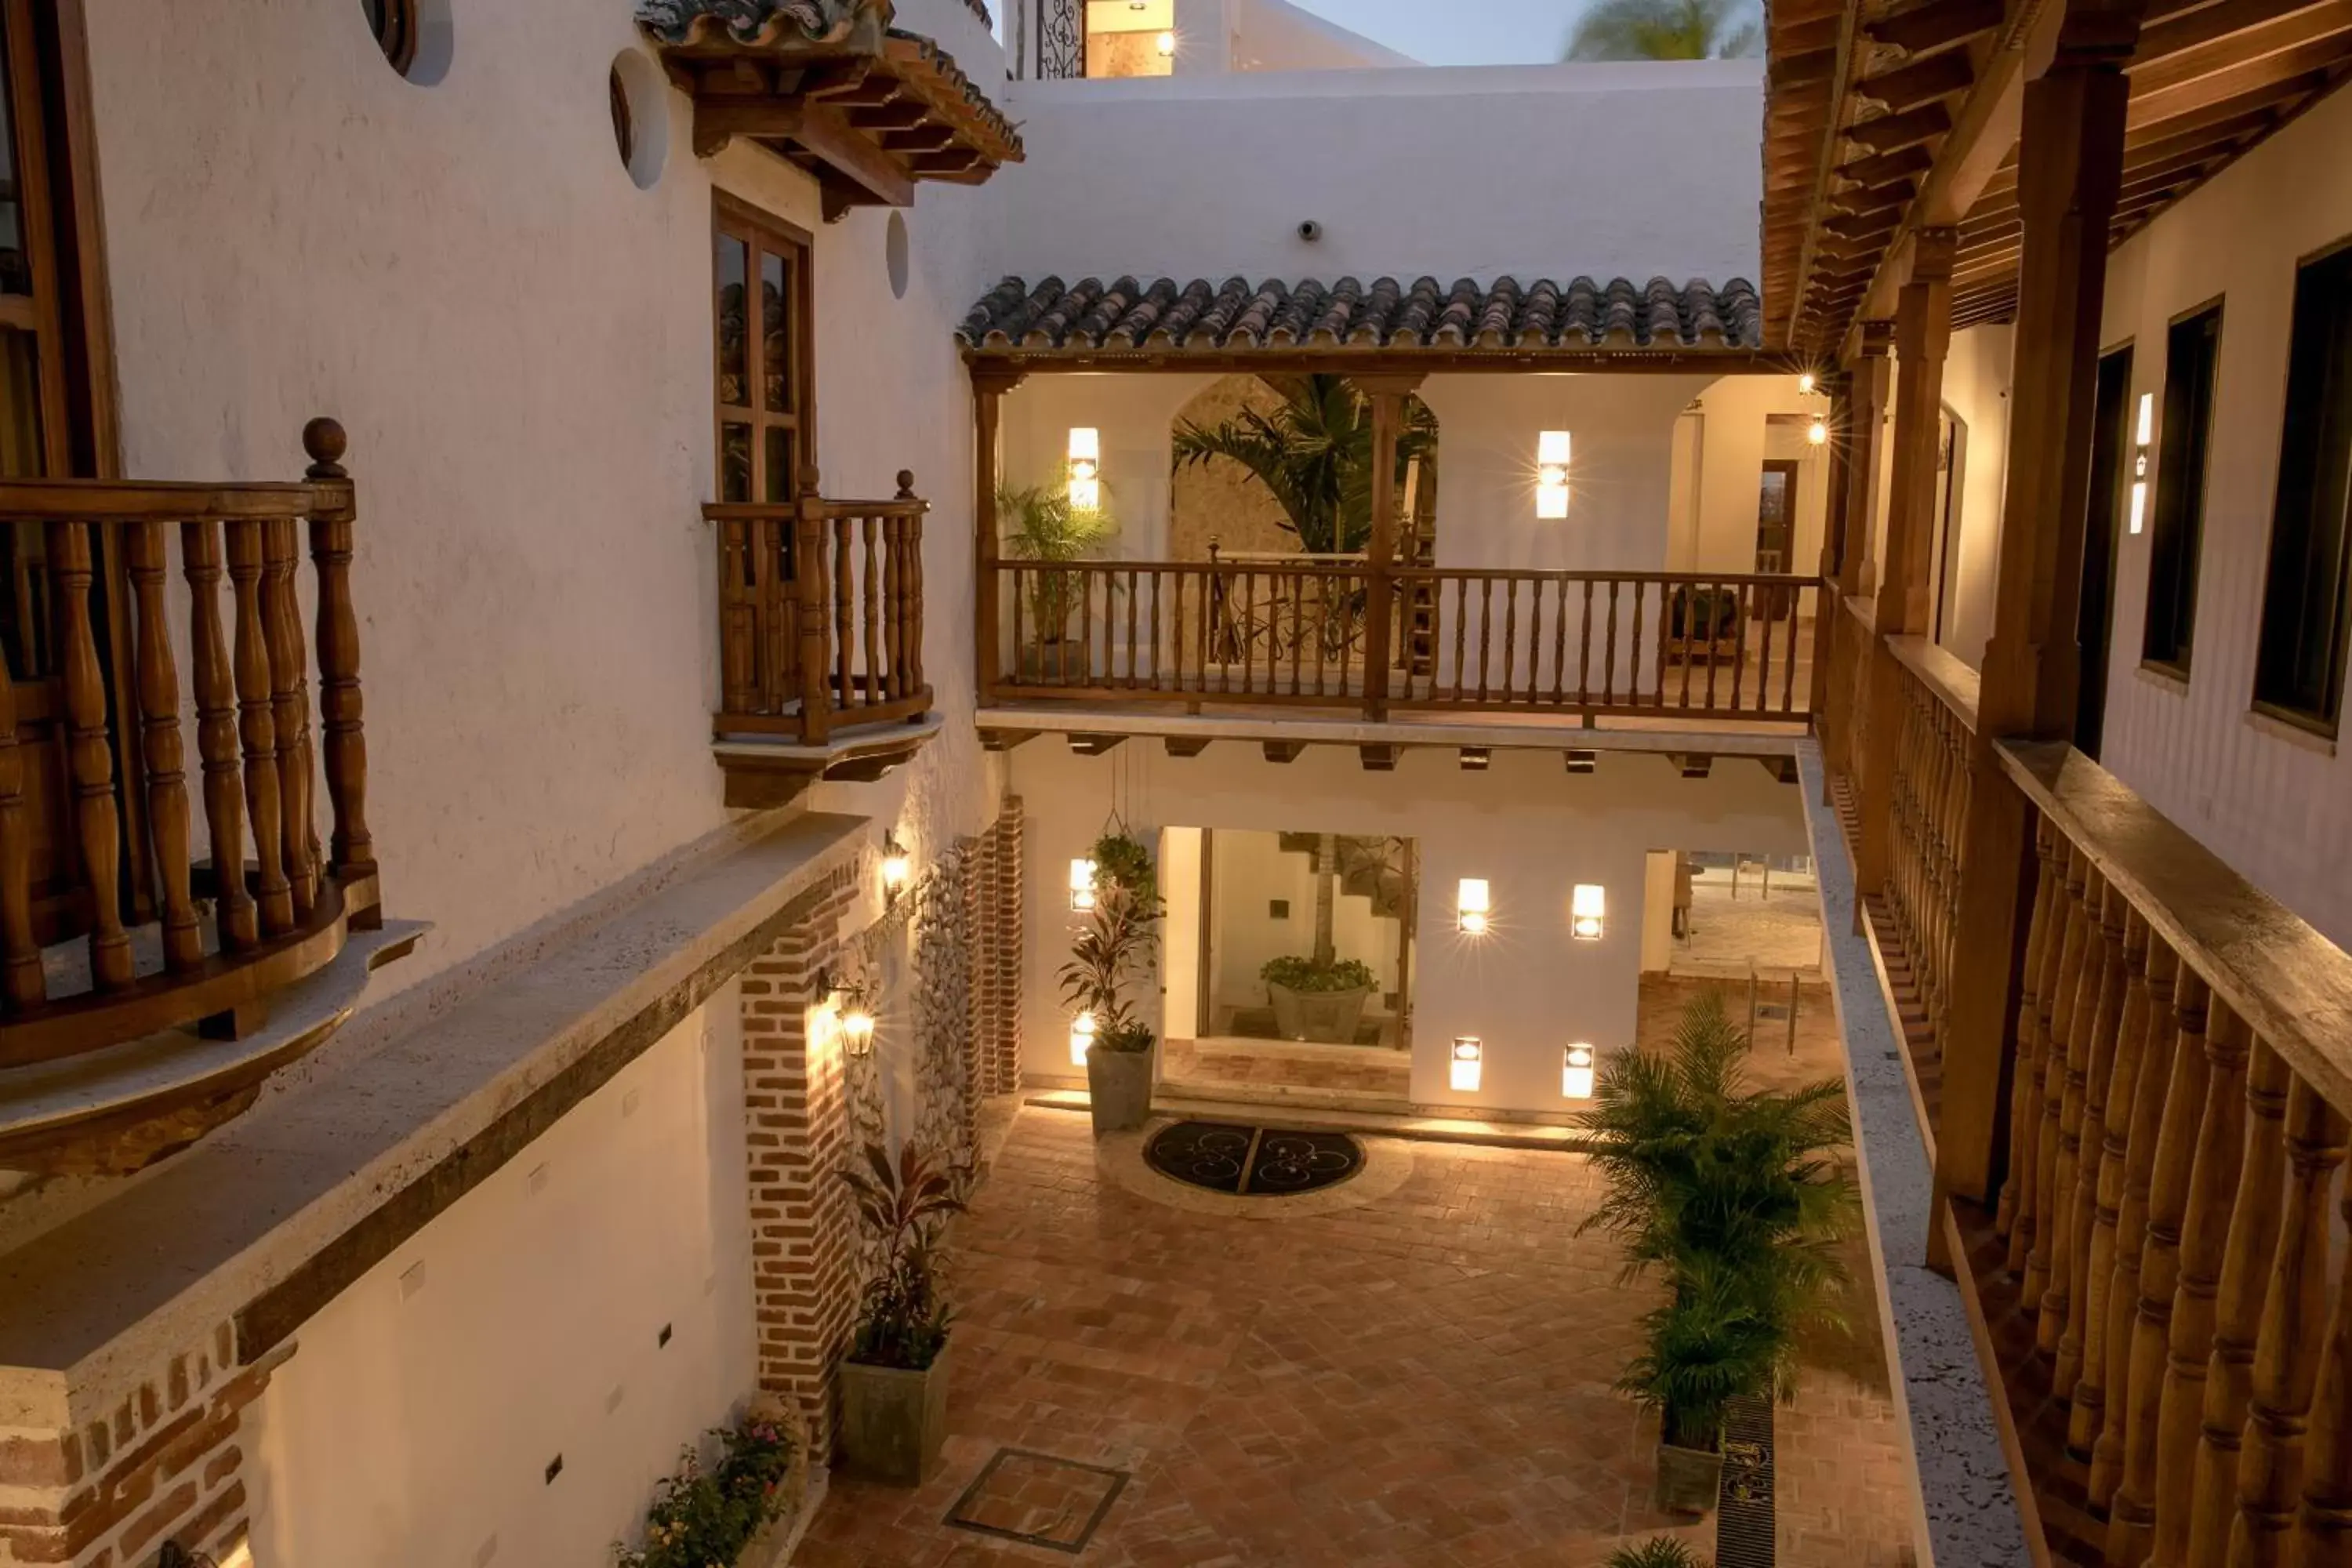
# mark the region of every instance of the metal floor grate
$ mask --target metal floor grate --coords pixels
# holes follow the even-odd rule
[[[1774,1499],[1773,1412],[1770,1401],[1752,1398],[1733,1401],[1727,1410],[1724,1431],[1724,1465],[1719,1496],[1716,1568],[1772,1568],[1776,1561],[1776,1510]]]

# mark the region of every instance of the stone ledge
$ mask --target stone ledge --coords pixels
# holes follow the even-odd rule
[[[29,1239],[0,1262],[0,1426],[63,1431],[110,1409],[182,1342],[226,1319],[238,1321],[237,1362],[254,1362],[359,1274],[461,1196],[680,1020],[800,917],[795,903],[858,851],[865,818],[811,814],[757,819],[719,830],[630,886],[626,901],[591,900],[590,913],[557,917],[476,963],[359,1016],[311,1060],[302,1081],[105,1202]]]

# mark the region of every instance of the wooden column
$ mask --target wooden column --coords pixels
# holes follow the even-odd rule
[[[1990,745],[1997,738],[2071,736],[2077,674],[2074,643],[2092,444],[2096,357],[2109,226],[2119,184],[2128,87],[2121,70],[2137,39],[2138,4],[2107,5],[2071,0],[2051,68],[2025,87],[2021,160],[2023,237],[2011,447],[1997,579],[1994,632],[1984,660],[1971,766],[1976,782],[1964,834],[1954,1002],[1941,1045],[1947,1091],[1938,1139],[1938,1179],[1948,1192],[1983,1200],[2000,1180],[1997,1116],[1972,1089],[1954,1100],[1950,1086],[1998,1086],[2010,1065],[2032,871],[2030,813],[2021,795],[2001,774]]]
[[[793,595],[799,637],[800,728],[803,743],[819,744],[828,741],[833,704],[827,622],[828,574],[824,569],[828,544],[819,469],[813,463],[801,468],[795,502]]]
[[[1823,545],[1817,573],[1823,585],[1815,598],[1816,605],[1810,705],[1817,732],[1826,732],[1835,722],[1830,712],[1830,673],[1842,616],[1838,590],[1853,531],[1848,507],[1853,448],[1853,388],[1847,376],[1822,377],[1820,388],[1830,399],[1827,425],[1829,433]],[[1825,741],[1824,752],[1834,757],[1836,744]]]
[[[1843,510],[1846,531],[1838,587],[1842,595],[1869,595],[1876,590],[1876,521],[1882,468],[1881,452],[1885,416],[1891,403],[1892,364],[1888,356],[1894,343],[1894,321],[1870,319],[1860,323],[1858,353],[1848,367],[1850,435]]]
[[[996,502],[999,481],[997,461],[1003,396],[1018,385],[1022,377],[973,370],[975,439],[974,485],[975,664],[979,706],[992,705],[1003,655],[1001,645],[999,567],[1001,538]],[[1013,648],[1016,670],[1021,650]]]
[[[1404,420],[1404,401],[1421,385],[1421,376],[1381,376],[1359,379],[1359,387],[1370,398],[1373,437],[1366,629],[1364,640],[1364,700],[1367,719],[1377,721],[1387,718],[1395,598],[1392,571],[1399,513],[1395,453]]]
[[[1878,639],[1915,629],[1923,622],[1927,567],[1932,552],[1942,367],[1948,339],[1954,231],[1941,228],[1920,232],[1910,282],[1901,290],[1895,331],[1898,354],[1885,556],[1877,587],[1874,625]],[[1868,650],[1864,740],[1855,784],[1858,824],[1855,866],[1858,892],[1869,894],[1884,889],[1890,864],[1890,827],[1906,673],[1878,641]],[[1980,1087],[1947,1082],[1946,1116],[1954,1088],[1965,1097]]]
[[[304,431],[304,447],[312,459],[307,477],[321,486],[321,500],[310,520],[310,544],[317,583],[316,641],[320,675],[320,708],[323,763],[331,815],[330,850],[333,870],[347,892],[377,872],[372,837],[366,819],[366,752],[362,722],[358,621],[350,587],[356,507],[348,474],[340,462],[348,446],[345,433],[334,420],[313,419]],[[380,922],[380,915],[371,915],[353,923]]]

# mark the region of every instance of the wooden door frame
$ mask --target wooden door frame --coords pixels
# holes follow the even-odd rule
[[[711,224],[713,275],[711,292],[714,499],[725,500],[725,429],[730,423],[750,423],[751,469],[748,501],[766,503],[761,480],[766,461],[764,433],[781,423],[795,431],[796,467],[804,470],[815,465],[818,405],[814,343],[814,235],[730,192],[714,190]],[[795,330],[792,351],[798,394],[787,425],[761,406],[764,343],[757,310],[760,283],[759,247],[765,241],[794,259],[790,314]],[[717,245],[722,237],[748,238],[745,310],[745,405],[726,405],[718,400],[722,374],[723,319],[717,279]],[[784,475],[784,496],[797,497],[799,475]]]

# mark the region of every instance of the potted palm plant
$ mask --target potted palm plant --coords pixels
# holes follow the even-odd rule
[[[1162,910],[1150,854],[1139,842],[1121,833],[1108,833],[1097,842],[1092,855],[1096,868],[1094,905],[1059,975],[1065,998],[1093,1027],[1087,1057],[1090,1112],[1096,1135],[1140,1128],[1150,1117],[1153,1088],[1155,1034],[1126,996],[1127,990],[1150,967],[1156,927]]]
[[[1004,560],[1041,563],[1027,574],[1028,637],[1019,652],[1023,680],[1085,683],[1086,637],[1069,623],[1080,599],[1076,572],[1052,569],[1082,561],[1098,550],[1117,531],[1106,509],[1074,506],[1065,487],[1005,487],[995,497]]]
[[[1624,1238],[1629,1277],[1655,1268],[1666,1274],[1670,1299],[1644,1320],[1647,1345],[1618,1386],[1658,1415],[1661,1422],[1657,1502],[1676,1511],[1703,1512],[1713,1504],[1720,1466],[1722,1410],[1733,1398],[1787,1396],[1794,1392],[1796,1333],[1810,1324],[1835,1325],[1834,1297],[1847,1278],[1835,1250],[1850,1233],[1856,1209],[1854,1189],[1839,1159],[1852,1137],[1842,1082],[1827,1079],[1787,1091],[1748,1089],[1741,1073],[1749,1041],[1730,1020],[1719,993],[1706,991],[1687,1005],[1665,1050],[1624,1053],[1601,1071],[1592,1110],[1579,1119],[1605,1185],[1601,1204],[1579,1229],[1602,1228]]]
[[[863,1227],[878,1254],[842,1374],[843,1447],[852,1472],[895,1484],[918,1485],[935,1468],[945,1439],[948,1341],[951,1313],[940,1285],[940,1231],[949,1217],[964,1210],[969,1171],[946,1163],[909,1142],[894,1165],[884,1145],[872,1142],[839,1173],[850,1190]]]
[[[1262,966],[1259,976],[1267,985],[1277,1032],[1283,1038],[1322,1043],[1354,1044],[1365,1007],[1379,984],[1373,971],[1360,960],[1339,960],[1336,951],[1336,885],[1339,877],[1339,837],[1326,834],[1315,837],[1314,858],[1316,925],[1312,954],[1278,956]]]

